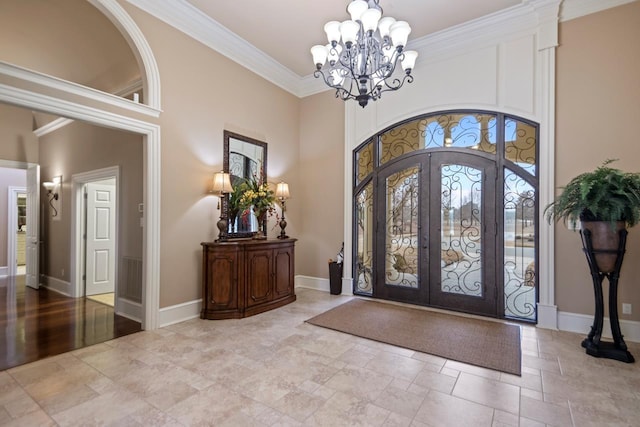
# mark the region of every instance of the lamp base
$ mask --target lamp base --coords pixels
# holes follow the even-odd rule
[[[222,217],[221,216],[216,225],[219,230],[218,240],[217,238],[214,242],[222,242],[227,241],[227,236],[226,232],[227,228],[227,220]]]
[[[285,230],[287,223],[283,215],[283,217],[279,223],[280,229],[281,227],[281,231],[280,235],[277,236],[278,239],[287,239],[290,237],[286,235]]]

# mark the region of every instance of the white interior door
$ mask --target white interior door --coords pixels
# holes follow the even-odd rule
[[[92,295],[115,292],[115,268],[116,214],[116,192],[115,179],[108,183],[104,181],[86,184],[87,193],[86,228],[86,280],[85,295]]]
[[[27,170],[27,228],[25,240],[26,264],[26,285],[35,289],[39,288],[39,226],[40,188],[39,189],[40,177],[40,169],[39,165],[32,165]]]

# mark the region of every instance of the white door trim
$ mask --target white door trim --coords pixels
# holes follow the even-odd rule
[[[7,260],[8,268],[7,272],[8,276],[15,276],[17,272],[17,267],[16,269],[17,261],[16,257],[17,245],[16,225],[17,223],[17,205],[18,193],[27,193],[27,187],[8,186],[8,193],[7,218]]]
[[[113,95],[79,85],[60,85],[61,79],[24,69],[15,76],[0,67],[0,80],[8,83],[0,83],[0,102],[34,110],[41,111],[83,121],[96,125],[133,132],[143,136],[144,148],[144,173],[143,177],[145,214],[143,222],[143,263],[142,328],[148,330],[156,329],[158,325],[160,290],[160,250],[161,168],[160,125],[130,117],[122,114],[131,114],[129,109],[123,107],[121,115],[113,112]],[[144,36],[133,20],[116,0],[92,0],[92,4],[105,14],[132,44],[132,50],[137,57],[141,59],[141,71],[143,75],[144,93],[148,107],[157,110],[152,116],[158,116],[160,111],[160,82],[159,71],[153,54]],[[34,79],[38,81],[37,85],[30,83]],[[93,105],[103,105],[104,107],[93,107]],[[51,97],[45,93],[56,94]],[[126,101],[132,105],[136,103]]]
[[[120,221],[119,217],[120,201],[120,170],[119,165],[81,173],[73,174],[71,180],[72,190],[72,199],[71,234],[70,238],[71,246],[71,285],[72,297],[84,297],[85,291],[82,278],[83,274],[83,255],[84,213],[83,209],[84,205],[83,190],[85,184],[110,178],[115,178],[116,182],[116,207],[115,211],[116,215],[115,219],[116,223],[115,227],[116,231],[115,238],[115,270],[114,277],[118,278],[118,262],[119,256],[118,241]],[[117,301],[118,290],[116,285],[115,292]]]
[[[142,329],[150,330],[158,328],[159,310],[160,276],[160,248],[161,244],[160,219],[161,199],[160,201],[161,168],[160,125],[153,124],[74,102],[11,86],[0,84],[0,101],[21,107],[63,116],[88,122],[96,125],[134,132],[142,135],[144,143],[144,158],[145,162],[143,179],[145,212],[143,238],[143,297],[142,306],[144,315],[142,321]]]

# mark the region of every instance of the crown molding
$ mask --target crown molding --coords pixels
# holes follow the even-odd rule
[[[62,117],[54,120],[44,125],[33,131],[34,134],[39,138],[55,131],[69,124],[74,122],[75,120]]]
[[[130,82],[123,87],[113,93],[115,95],[121,97],[126,97],[134,93],[139,92],[143,90],[143,83],[141,79],[137,79]]]
[[[560,22],[567,21],[615,7],[634,2],[635,0],[564,0],[561,7],[560,16]]]
[[[474,20],[410,41],[408,47],[419,52],[418,63],[434,62],[479,48],[504,41],[505,35],[515,36],[536,33],[539,25],[557,25],[558,14],[557,10],[560,6],[560,21],[572,19],[638,0],[523,0],[520,4]],[[174,0],[170,2],[159,2],[155,0],[126,0],[131,4],[191,37],[294,95],[301,98],[330,90],[320,79],[316,79],[312,74],[300,76],[276,61],[205,14],[185,0]],[[548,47],[556,44],[551,40],[544,44]]]
[[[126,0],[131,4],[191,37],[285,90],[299,97],[300,81],[300,76],[284,66],[195,7],[185,0],[162,1],[152,0]]]

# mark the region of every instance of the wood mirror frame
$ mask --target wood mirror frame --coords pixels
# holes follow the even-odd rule
[[[231,183],[234,188],[241,179],[248,179],[255,174],[259,174],[266,183],[267,179],[267,143],[229,131],[224,130],[223,170],[230,174]],[[226,194],[222,200],[222,208],[224,216],[227,220],[227,239],[252,237],[259,230],[266,234],[266,220],[261,224],[256,224],[255,216],[250,222],[238,218],[236,213],[235,218],[230,218],[229,205],[230,194]]]

